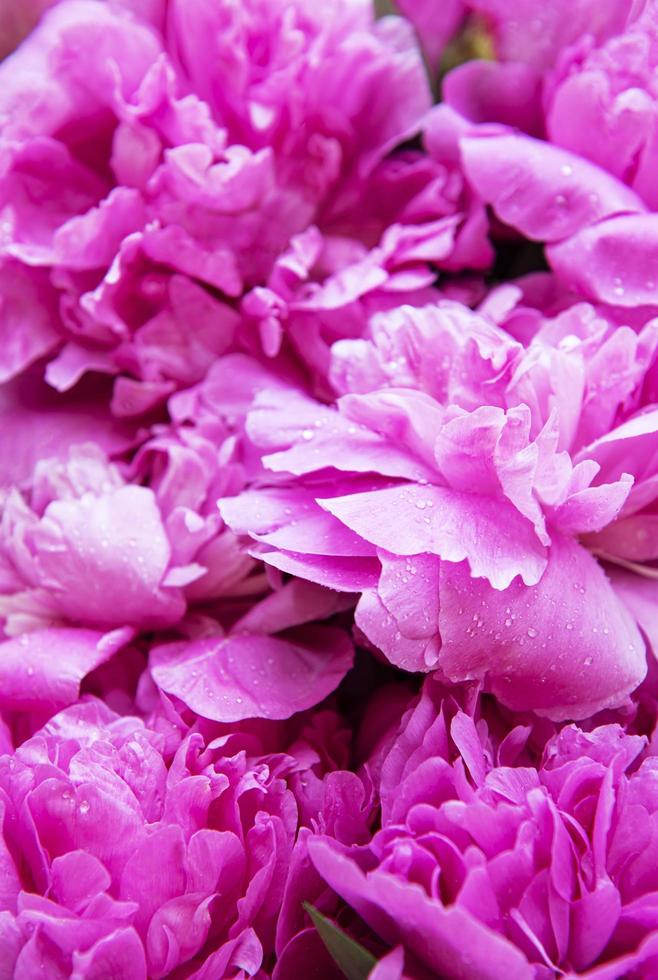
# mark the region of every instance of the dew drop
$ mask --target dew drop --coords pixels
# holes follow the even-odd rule
[[[532,627],[531,627],[527,629],[527,634],[529,638],[533,639],[537,637],[538,633],[536,629]]]

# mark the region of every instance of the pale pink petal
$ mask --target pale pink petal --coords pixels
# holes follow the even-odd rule
[[[492,206],[502,221],[516,228],[529,238],[549,242],[560,241],[601,219],[628,212],[641,213],[646,211],[642,201],[627,187],[596,166],[565,150],[526,136],[511,134],[500,136],[462,138],[461,147],[467,176],[483,199]],[[624,218],[632,222],[635,218]]]
[[[151,654],[151,671],[156,684],[203,716],[227,722],[256,717],[286,718],[317,703],[334,690],[351,665],[352,647],[347,636],[337,629],[314,627],[305,629],[296,642],[270,637],[245,634],[222,638],[211,638],[188,643],[176,643],[157,648]]]
[[[86,495],[77,501],[58,500],[49,504],[34,540],[39,548],[38,559],[42,575],[55,584],[57,605],[68,618],[93,625],[120,625],[136,622],[169,622],[178,619],[183,609],[182,599],[174,592],[168,593],[161,587],[170,557],[170,547],[153,492],[145,487],[127,486],[99,498]]]
[[[546,253],[552,268],[566,283],[587,297],[623,307],[658,304],[658,277],[656,273],[658,250],[658,232],[654,214],[619,214],[582,229],[570,239],[551,246]]]

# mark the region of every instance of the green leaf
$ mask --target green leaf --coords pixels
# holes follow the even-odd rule
[[[326,917],[308,902],[304,902],[303,907],[310,917],[326,948],[347,980],[367,980],[368,976],[376,964],[377,960],[369,951],[351,938],[331,920]]]

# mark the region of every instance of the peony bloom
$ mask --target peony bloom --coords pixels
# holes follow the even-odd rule
[[[0,703],[11,711],[51,711],[75,702],[82,679],[127,645],[140,632],[160,631],[160,642],[151,649],[150,666],[157,685],[203,717],[226,722],[255,717],[286,718],[319,702],[336,688],[352,663],[353,649],[349,636],[340,628],[307,623],[328,618],[352,604],[352,599],[301,581],[280,587],[245,612],[244,599],[267,592],[267,584],[250,557],[243,554],[233,533],[224,527],[214,501],[236,478],[242,487],[242,465],[236,464],[217,470],[218,443],[231,438],[215,415],[214,424],[200,416],[198,429],[157,435],[141,449],[136,465],[152,475],[152,487],[125,482],[118,468],[92,445],[73,447],[65,464],[43,459],[36,468],[28,502],[15,488],[7,495],[3,509],[2,588],[0,603],[7,640],[0,644]],[[137,678],[147,665],[138,650],[126,654]]]
[[[546,123],[548,139],[591,161],[633,188],[653,210],[658,202],[652,176],[656,151],[654,130],[658,112],[654,76],[658,58],[658,23],[652,5],[647,5],[644,12],[603,44],[583,46],[564,56],[546,87]],[[584,140],[583,131],[590,131],[590,140]]]
[[[642,0],[333,0],[27,0],[10,23],[0,2],[0,258],[0,977],[141,980],[337,980],[333,934],[344,972],[377,980],[553,980],[557,976],[610,980],[658,977],[656,745],[658,741],[658,293],[655,171],[658,25],[655,6]]]
[[[193,730],[172,740],[133,717],[120,717],[94,699],[61,712],[13,754],[0,757],[0,794],[3,879],[0,942],[3,966],[12,975],[118,976],[137,980],[164,977],[184,966],[186,977],[255,976],[274,952],[276,927],[299,825],[333,830],[335,807],[342,809],[342,838],[348,844],[362,839],[367,806],[357,776],[337,770],[346,764],[346,732],[330,711],[305,719],[289,732],[273,728]]]
[[[7,494],[3,507],[3,586],[2,611],[6,621],[5,631],[10,634],[22,632],[26,625],[36,626],[68,621],[84,626],[107,628],[128,625],[140,628],[160,627],[177,622],[186,610],[182,588],[202,571],[187,559],[178,565],[172,553],[172,545],[154,492],[149,488],[126,483],[119,471],[93,444],[73,447],[65,464],[44,458],[36,466],[28,502],[15,488]]]
[[[656,107],[654,75],[658,56],[658,31],[654,4],[596,4],[601,21],[591,20],[586,33],[579,16],[589,6],[553,4],[535,17],[538,26],[556,18],[568,30],[557,47],[551,48],[551,32],[542,28],[537,39],[552,50],[540,74],[516,50],[511,61],[500,63],[472,62],[457,69],[445,80],[445,103],[433,109],[427,124],[428,140],[448,142],[461,156],[466,177],[483,201],[491,205],[497,217],[525,237],[546,244],[546,258],[562,282],[584,298],[628,311],[641,306],[654,311],[658,306],[655,270],[656,234],[654,172]],[[499,9],[499,27],[513,29],[524,37],[535,20],[507,16]]]
[[[103,450],[103,428],[95,419],[75,418],[78,426],[66,440],[67,419],[64,413],[55,416],[64,445],[39,443],[34,467],[20,466],[20,457],[8,461],[7,485],[0,506],[3,525],[1,603],[7,634],[67,620],[90,628],[128,625],[143,630],[175,625],[183,616],[189,603],[262,593],[268,588],[254,561],[240,551],[234,535],[224,526],[215,504],[218,497],[240,491],[259,469],[258,455],[244,441],[244,419],[256,389],[290,382],[237,354],[218,360],[203,382],[169,399],[169,421],[132,435],[132,442],[142,441],[130,463],[113,462]],[[34,430],[25,424],[27,414],[19,404],[14,407],[20,437],[26,438],[47,425],[52,398],[35,415]],[[131,446],[127,437],[121,442],[116,436],[106,442],[115,458]],[[78,432],[89,440],[81,444],[74,440]]]
[[[329,221],[353,207],[369,175],[388,151],[413,133],[430,102],[421,64],[408,24],[398,17],[374,23],[368,2],[340,3],[329,10],[305,3],[172,3],[165,14],[161,4],[67,0],[56,5],[14,55],[0,67],[1,222],[0,274],[35,299],[34,325],[27,340],[18,319],[13,325],[0,374],[10,378],[40,357],[49,357],[47,381],[60,391],[69,389],[88,371],[117,377],[112,408],[120,416],[137,416],[162,403],[173,390],[201,381],[213,361],[232,346],[240,319],[234,305],[245,290],[264,283],[291,239],[315,221]]]
[[[623,976],[652,977],[658,967],[655,895],[656,760],[652,757],[639,761],[646,741],[611,724],[586,732],[570,725],[548,740],[538,766],[524,750],[529,728],[513,726],[502,741],[491,737],[482,718],[477,723],[431,678],[408,712],[382,764],[379,782],[383,823],[366,846],[347,847],[322,834],[311,838],[308,847],[312,862],[324,879],[387,944],[403,944],[407,966],[403,976],[424,976],[423,968],[442,977],[512,978],[522,980],[567,975],[610,980]]]
[[[335,408],[323,406],[294,391],[258,394],[247,420],[247,433],[262,449],[267,475],[240,496],[222,501],[222,514],[232,528],[255,539],[251,552],[279,568],[335,589],[362,592],[356,613],[356,625],[393,663],[408,670],[434,670],[454,682],[483,678],[498,698],[515,709],[534,709],[555,718],[582,717],[623,701],[645,675],[645,642],[635,623],[655,637],[650,607],[655,590],[653,563],[658,557],[654,529],[656,411],[652,378],[657,336],[653,321],[639,334],[615,327],[584,306],[572,307],[548,322],[525,348],[486,316],[452,303],[419,309],[405,308],[373,318],[371,338],[334,344],[331,376],[340,395]]]

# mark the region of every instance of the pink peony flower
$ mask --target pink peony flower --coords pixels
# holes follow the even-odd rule
[[[641,15],[604,44],[575,50],[570,56],[565,56],[546,87],[546,117],[547,133],[550,140],[595,163],[632,187],[653,210],[658,201],[651,177],[655,152],[654,123],[658,109],[653,77],[658,57],[658,27],[654,12],[649,4]],[[586,128],[592,137],[587,142],[582,135]]]
[[[130,463],[113,463],[103,451],[103,426],[93,418],[73,416],[70,423],[64,410],[54,416],[64,444],[37,442],[35,465],[28,470],[15,455],[8,466],[7,485],[0,508],[4,528],[0,604],[7,634],[64,621],[100,628],[129,625],[139,629],[163,628],[181,621],[189,602],[209,601],[228,596],[262,595],[268,586],[253,560],[242,553],[232,532],[224,526],[215,503],[218,497],[240,491],[261,465],[244,438],[244,419],[256,389],[290,382],[237,354],[218,360],[203,382],[169,399],[169,424],[156,424],[149,435],[144,429],[131,440],[143,442]],[[22,401],[15,405],[19,440],[52,425],[51,402],[63,409],[70,397],[58,401],[51,395],[50,402],[37,403],[33,429],[25,424],[31,418]],[[130,446],[127,426],[125,438],[106,436],[106,443],[115,457]],[[78,433],[97,442],[76,443]]]
[[[502,741],[490,738],[485,722],[466,715],[432,678],[408,712],[382,766],[379,783],[383,824],[366,846],[345,846],[325,835],[311,838],[308,847],[311,860],[326,882],[390,945],[400,944],[432,973],[443,977],[546,978],[560,974],[601,978],[653,976],[658,964],[655,936],[655,758],[638,761],[645,740],[625,734],[618,725],[605,725],[588,733],[569,725],[549,740],[537,767],[520,757],[529,729],[514,726]]]
[[[21,284],[21,295],[39,298],[28,340],[15,319],[8,349],[3,351],[0,376],[11,377],[42,356],[49,356],[47,381],[60,391],[72,387],[86,371],[118,376],[112,408],[120,416],[142,415],[177,389],[201,380],[215,359],[232,346],[239,319],[233,304],[246,288],[264,284],[290,239],[314,222],[353,207],[370,173],[389,150],[413,133],[429,104],[422,66],[409,26],[400,17],[374,23],[368,2],[341,3],[328,12],[305,3],[228,3],[172,4],[165,19],[161,4],[65,0],[52,9],[17,52],[0,67],[2,262],[3,274]]]
[[[453,303],[420,310],[407,308],[372,319],[372,339],[335,344],[331,377],[341,394],[335,408],[322,406],[295,392],[260,393],[247,420],[247,432],[262,448],[264,465],[273,475],[220,506],[227,523],[258,542],[250,551],[279,568],[336,589],[363,592],[356,613],[357,626],[394,663],[408,670],[438,670],[453,682],[484,677],[497,698],[517,709],[531,708],[556,718],[584,717],[604,707],[621,703],[645,675],[644,642],[635,621],[652,636],[650,606],[655,589],[653,562],[658,556],[654,532],[656,408],[643,402],[655,360],[656,332],[652,322],[638,338],[631,330],[617,330],[582,307],[567,309],[524,348],[486,317]]]
[[[372,980],[657,976],[655,751],[658,736],[658,318],[654,165],[658,29],[654,7],[643,0],[518,0],[398,0],[399,18],[368,0],[55,0],[8,15],[0,4],[0,241],[0,977],[238,980],[336,980],[335,951],[308,902],[365,948],[341,947]],[[484,56],[438,77],[470,47]]]
[[[345,739],[337,717],[326,711],[286,732],[271,729],[191,731],[175,746],[135,717],[119,717],[98,701],[88,701],[60,713],[14,754],[0,757],[3,880],[0,943],[3,967],[14,975],[115,975],[132,978],[165,977],[184,967],[186,977],[255,976],[274,951],[275,933],[298,828],[312,822],[319,828],[333,830],[332,811],[340,800],[344,842],[359,840],[348,829],[350,796],[346,789],[359,781],[352,773],[333,771],[346,763]],[[353,817],[355,829],[364,818],[357,807]],[[351,794],[364,807],[363,795]]]
[[[552,69],[542,74],[515,59],[506,63],[468,63],[449,75],[444,86],[446,103],[433,109],[426,127],[435,140],[451,127],[453,143],[459,141],[466,175],[482,199],[492,205],[498,218],[530,239],[547,243],[546,258],[563,283],[585,298],[628,310],[640,306],[655,310],[658,304],[654,271],[656,249],[655,194],[653,187],[656,112],[653,76],[657,55],[657,30],[653,5],[600,4],[601,24],[563,50]],[[537,15],[536,24],[543,25],[557,14],[574,42],[582,28],[574,11],[558,4]],[[520,128],[547,141],[532,139],[490,123]],[[514,19],[515,29],[527,34],[529,21]],[[550,42],[550,32],[541,31],[541,38]]]
[[[65,464],[43,458],[36,466],[28,501],[14,488],[8,493],[2,509],[3,612],[7,634],[22,632],[24,628],[66,621],[85,626],[107,628],[128,625],[147,629],[174,623],[181,618],[186,607],[182,587],[202,571],[187,559],[178,566],[155,493],[149,488],[126,483],[119,471],[93,444],[73,447]]]
[[[224,721],[255,717],[284,718],[318,703],[336,688],[352,664],[353,647],[344,629],[315,624],[351,606],[353,599],[301,581],[270,591],[265,575],[224,524],[215,503],[218,497],[239,491],[262,468],[257,453],[244,435],[244,417],[256,390],[278,384],[287,390],[285,379],[237,354],[219,360],[202,384],[170,398],[171,424],[156,426],[129,466],[112,464],[94,444],[72,445],[66,459],[40,458],[23,493],[14,487],[7,491],[2,505],[3,537],[0,588],[0,606],[7,642],[0,644],[1,703],[11,712],[31,712],[30,732],[52,712],[76,701],[82,680],[122,650],[120,662],[106,667],[97,691],[129,711],[135,685],[146,666],[145,656],[151,646],[150,666],[157,686],[202,716]],[[126,647],[137,633],[159,632],[157,639],[139,639],[137,648]],[[261,605],[247,606],[249,597],[264,598]]]

